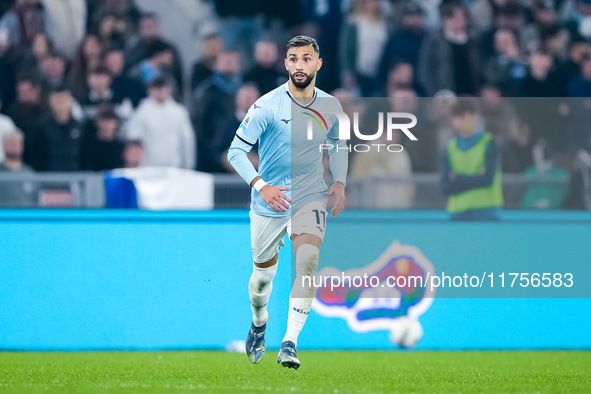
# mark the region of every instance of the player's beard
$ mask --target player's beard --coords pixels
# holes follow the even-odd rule
[[[306,75],[306,79],[298,82],[295,78],[294,76],[295,75],[290,73],[290,78],[294,86],[299,89],[304,89],[308,87],[314,78],[315,77],[315,73],[309,75],[302,72],[297,72],[297,74],[302,74]]]

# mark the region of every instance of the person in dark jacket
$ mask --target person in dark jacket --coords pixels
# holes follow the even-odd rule
[[[581,149],[585,149],[589,150],[591,147],[591,132],[589,127],[591,119],[591,56],[587,55],[583,58],[581,66],[581,75],[572,80],[568,87],[567,91],[569,98],[569,105],[571,112],[571,117],[567,135],[568,149],[574,153]]]
[[[40,167],[42,171],[57,172],[80,171],[81,155],[80,157],[82,130],[81,126],[71,115],[73,98],[71,93],[66,87],[57,87],[52,90],[49,96],[50,115],[46,119],[40,132],[38,145],[41,149],[40,154]]]
[[[193,66],[191,76],[191,88],[193,92],[200,83],[208,78],[213,74],[216,61],[218,55],[223,49],[223,44],[221,38],[216,34],[211,34],[205,37],[202,50],[202,57],[200,61],[196,62]]]
[[[39,154],[42,147],[38,146],[40,133],[45,121],[49,114],[49,110],[42,96],[42,88],[40,80],[31,73],[20,74],[17,80],[17,96],[16,101],[11,107],[8,112],[9,117],[13,120],[16,125],[25,134],[23,159],[25,163],[31,166],[36,170],[40,170]]]
[[[178,50],[175,45],[161,37],[158,16],[153,13],[146,13],[142,15],[139,24],[139,28],[137,36],[133,37],[129,40],[126,52],[126,69],[131,70],[145,61],[153,55],[152,43],[157,42],[161,42],[169,49],[171,56],[171,60],[167,67],[166,73],[171,75],[179,95],[174,97],[181,98],[183,93],[183,75],[182,64]]]
[[[402,27],[398,30],[392,33],[385,48],[381,62],[379,74],[380,82],[385,83],[388,77],[388,73],[394,65],[401,62],[408,63],[416,70],[418,65],[420,50],[423,40],[426,35],[426,31],[424,27],[424,10],[417,4],[410,2],[402,9]]]
[[[257,43],[255,49],[255,65],[245,74],[244,79],[245,82],[251,82],[255,83],[261,95],[265,94],[276,88],[279,85],[287,81],[287,74],[278,70],[277,66],[278,54],[277,45],[273,42],[269,40],[262,40]]]
[[[475,95],[481,84],[481,67],[479,57],[477,40],[469,34],[467,27],[467,9],[460,3],[454,0],[441,4],[442,29],[433,33],[424,40],[421,50],[418,67],[418,81],[426,91],[427,95],[432,96],[437,92],[443,89],[448,89],[459,95]]]
[[[192,113],[194,128],[197,134],[198,148],[197,158],[198,162],[197,167],[198,171],[211,172],[215,171],[218,167],[213,156],[213,144],[215,131],[219,125],[234,115],[235,107],[235,96],[241,85],[240,66],[237,52],[226,51],[219,53],[214,74],[200,85],[193,94]]]
[[[113,79],[112,81],[111,88],[115,96],[120,97],[129,97],[134,108],[137,108],[142,100],[147,96],[145,87],[142,81],[123,74],[125,64],[124,51],[120,48],[112,47],[105,50],[103,54],[103,60]]]
[[[116,137],[121,121],[119,117],[111,105],[102,105],[99,109],[96,117],[93,122],[89,122],[85,134],[82,147],[82,170],[97,171],[111,170],[124,167],[123,154],[126,145]]]

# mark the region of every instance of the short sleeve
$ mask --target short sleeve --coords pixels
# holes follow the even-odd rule
[[[267,114],[267,108],[257,101],[249,110],[237,130],[236,135],[239,139],[250,146],[254,146],[268,126],[269,122]]]

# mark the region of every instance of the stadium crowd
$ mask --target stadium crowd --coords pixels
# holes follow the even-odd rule
[[[350,169],[351,175],[388,174],[407,176],[416,172],[437,172],[442,151],[454,134],[450,121],[453,102],[460,96],[478,96],[485,129],[492,133],[501,150],[503,172],[523,173],[542,162],[570,171],[577,151],[591,149],[591,0],[316,0],[254,1],[218,0],[210,2],[218,17],[218,32],[205,35],[201,51],[191,70],[184,70],[176,45],[161,36],[158,14],[142,13],[133,0],[0,0],[0,138],[4,145],[0,153],[0,171],[97,171],[136,166],[169,166],[215,173],[232,172],[225,154],[242,119],[255,100],[288,79],[282,63],[284,43],[296,33],[317,37],[324,63],[316,86],[340,98],[346,112],[401,111],[417,113],[423,121],[417,131],[421,143],[411,144],[399,156],[354,155]],[[361,101],[359,97],[390,97],[390,101]],[[411,201],[414,190],[407,188],[401,200]],[[374,120],[361,116],[370,130]]]

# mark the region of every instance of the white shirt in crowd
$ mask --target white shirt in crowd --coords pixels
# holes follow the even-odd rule
[[[372,22],[364,18],[357,18],[357,50],[356,69],[360,74],[368,77],[372,77],[377,75],[383,51],[388,39],[388,29],[386,23],[382,20],[376,22]]]
[[[0,114],[0,162],[4,161],[4,156],[3,141],[5,136],[15,131],[16,127],[11,118],[7,116]]]
[[[131,117],[127,125],[127,138],[141,141],[143,145],[144,155],[142,166],[171,167],[190,169],[194,169],[196,152],[195,145],[195,137],[188,112],[185,107],[170,99],[162,104],[148,97],[140,105],[137,110]]]

